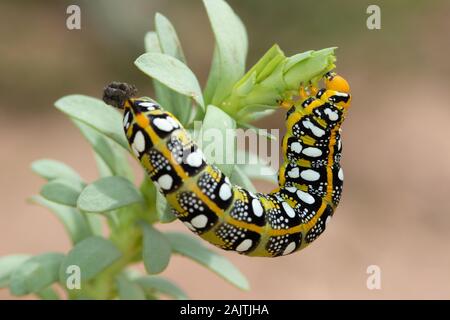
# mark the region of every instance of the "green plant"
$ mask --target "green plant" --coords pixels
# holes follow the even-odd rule
[[[121,115],[98,99],[80,95],[70,95],[62,98],[55,103],[56,108],[68,116],[92,146],[101,179],[88,184],[74,169],[61,162],[46,159],[33,162],[31,170],[47,180],[39,195],[31,197],[31,201],[46,207],[55,213],[64,225],[74,246],[67,254],[51,252],[31,257],[27,255],[13,255],[0,258],[0,286],[9,286],[11,293],[19,296],[32,293],[44,299],[59,298],[54,288],[58,283],[71,299],[158,299],[162,294],[178,299],[187,298],[186,294],[173,283],[157,275],[165,270],[173,253],[183,255],[205,266],[237,287],[245,290],[249,288],[247,280],[228,260],[209,249],[192,236],[182,233],[160,231],[154,226],[160,223],[169,223],[175,219],[166,202],[148,178],[144,178],[139,188],[134,185],[134,178],[126,155],[130,151],[123,131]],[[334,68],[333,48],[307,52],[288,57],[275,45],[246,73],[247,36],[243,24],[228,5],[223,0],[203,0],[217,41],[209,78],[203,92],[195,76],[188,67],[176,33],[170,21],[159,13],[155,17],[155,31],[147,34],[145,40],[146,52],[135,61],[137,67],[152,78],[157,101],[176,116],[188,128],[194,129],[193,125],[196,120],[202,121],[202,130],[213,127],[221,130],[252,127],[250,122],[274,111],[281,99],[289,99],[296,93],[301,82],[317,82],[324,73]],[[274,178],[260,175],[240,164],[217,164],[233,182],[254,190],[251,178]],[[148,275],[139,274],[131,265],[143,261]],[[102,234],[104,220],[108,227],[108,235]],[[224,152],[236,153],[236,149],[228,146]],[[76,275],[80,275],[80,288],[78,284]],[[204,147],[212,142],[202,141]],[[197,139],[203,138],[195,131]],[[267,166],[263,163],[255,166]]]

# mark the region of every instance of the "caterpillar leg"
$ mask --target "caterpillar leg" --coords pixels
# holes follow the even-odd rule
[[[302,83],[300,86],[299,91],[299,95],[302,100],[304,100],[308,98],[308,97],[315,96],[319,90],[316,86],[314,86],[310,83],[306,86],[305,87]]]

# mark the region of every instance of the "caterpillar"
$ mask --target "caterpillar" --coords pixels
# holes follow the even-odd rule
[[[325,87],[319,90],[316,86],[300,86],[298,101],[283,101],[279,104],[288,110],[286,116],[287,131],[282,141],[284,160],[278,175],[279,187],[267,194],[251,192],[231,183],[228,177],[215,166],[207,163],[203,154],[177,119],[153,100],[146,97],[134,98],[137,91],[135,87],[125,83],[113,82],[104,89],[103,100],[108,104],[124,111],[123,126],[131,149],[149,176],[168,201],[175,215],[192,231],[209,242],[225,250],[233,250],[249,256],[274,257],[288,255],[307,246],[323,233],[341,198],[344,177],[340,162],[342,149],[341,136],[341,126],[350,105],[350,90],[347,80],[329,71],[324,77]]]

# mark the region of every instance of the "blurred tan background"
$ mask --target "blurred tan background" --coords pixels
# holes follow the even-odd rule
[[[337,46],[338,71],[350,81],[354,97],[352,109],[344,126],[344,145],[343,162],[346,180],[342,202],[328,231],[305,251],[284,258],[260,259],[225,253],[249,279],[252,291],[241,292],[205,269],[183,258],[175,257],[163,275],[179,284],[193,298],[242,299],[383,299],[402,298],[413,299],[450,298],[450,108],[449,19],[450,5],[449,1],[360,1],[306,1],[234,0],[229,2],[247,26],[250,43],[248,62],[249,67],[276,41],[288,56],[306,50]],[[78,170],[89,182],[96,179],[96,168],[89,146],[68,119],[53,108],[53,102],[63,95],[77,93],[99,96],[104,85],[114,79],[135,83],[142,93],[151,95],[151,81],[133,66],[134,59],[143,52],[143,37],[153,26],[153,14],[158,11],[169,17],[177,29],[190,66],[204,85],[207,76],[213,47],[213,36],[200,0],[70,1],[1,1],[0,5],[0,161],[0,256],[16,253],[40,253],[53,250],[67,252],[71,244],[57,220],[48,210],[25,203],[28,196],[38,193],[43,181],[29,170],[29,163],[40,158],[52,158],[64,161]],[[82,26],[81,31],[68,31],[65,26],[66,8],[70,3],[81,6]],[[366,267],[378,264],[382,273],[382,289],[370,291],[366,287]],[[366,9],[369,4],[378,4],[381,8],[382,30],[368,30]],[[275,115],[256,124],[268,128],[283,128],[284,115],[280,112]],[[178,221],[162,228],[187,231]],[[11,298],[8,291],[3,289],[0,298]],[[260,190],[269,191],[272,186],[259,184]]]

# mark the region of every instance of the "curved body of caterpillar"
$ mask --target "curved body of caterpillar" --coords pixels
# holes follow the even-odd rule
[[[287,132],[283,140],[284,162],[279,171],[279,187],[271,193],[265,194],[260,193],[254,194],[236,185],[231,184],[228,178],[216,167],[207,163],[203,155],[187,132],[173,115],[165,111],[155,102],[148,98],[129,98],[135,91],[134,87],[125,84],[113,83],[105,89],[104,101],[124,110],[124,129],[132,150],[156,185],[166,198],[176,215],[189,229],[216,246],[251,256],[266,256],[273,257],[290,254],[305,247],[317,238],[324,230],[340,200],[343,182],[343,173],[340,163],[342,147],[340,133],[340,128],[350,102],[349,87],[343,78],[330,73],[325,76],[326,89],[311,88],[308,94],[303,88],[300,92],[301,100],[297,103],[290,103],[286,120]]]

